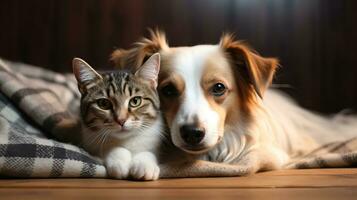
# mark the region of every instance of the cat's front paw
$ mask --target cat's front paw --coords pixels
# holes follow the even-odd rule
[[[157,163],[156,164],[156,159],[152,159],[147,157],[148,156],[141,156],[134,158],[132,161],[130,169],[130,176],[135,180],[146,180],[144,181],[156,180],[159,178],[160,170],[160,169]]]
[[[130,163],[118,162],[114,162],[112,163],[107,165],[107,171],[109,176],[113,178],[120,179],[127,179],[129,175],[130,165]]]
[[[129,175],[130,166],[131,160],[131,152],[124,148],[117,148],[110,151],[105,160],[105,163],[108,175],[112,178],[121,179],[127,179]]]

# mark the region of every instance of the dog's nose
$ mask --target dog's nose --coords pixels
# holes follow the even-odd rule
[[[205,135],[205,130],[202,128],[198,127],[195,125],[182,125],[180,129],[180,134],[182,138],[187,144],[192,145],[196,145],[200,143],[204,137]]]

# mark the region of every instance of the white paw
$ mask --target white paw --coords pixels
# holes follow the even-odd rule
[[[107,171],[109,176],[113,178],[120,179],[127,179],[129,175],[130,163],[128,163],[117,161],[119,162],[115,162],[108,164],[107,165]]]
[[[130,169],[130,176],[135,180],[143,180],[147,181],[152,180],[157,180],[159,177],[160,169],[158,165],[154,162],[145,160],[135,159],[134,161],[133,159]]]
[[[105,164],[107,171],[108,175],[113,178],[120,179],[127,179],[129,175],[129,172],[131,160],[131,154],[127,149],[123,148],[116,148],[111,151],[108,154],[105,160]]]

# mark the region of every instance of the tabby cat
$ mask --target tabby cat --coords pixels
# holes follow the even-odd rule
[[[78,83],[78,87],[81,94],[81,117],[82,125],[81,138],[82,146],[91,153],[101,158],[104,162],[110,177],[121,179],[133,178],[139,180],[156,180],[159,176],[159,169],[156,155],[161,137],[163,122],[159,110],[159,98],[156,91],[158,74],[160,66],[160,54],[154,54],[135,73],[131,73],[123,71],[108,72],[99,74],[84,61],[78,58],[73,58],[73,71]]]

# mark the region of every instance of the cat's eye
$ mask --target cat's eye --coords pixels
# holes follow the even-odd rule
[[[140,96],[136,96],[132,98],[131,98],[129,102],[129,106],[132,107],[136,107],[140,106],[142,102],[142,98]]]
[[[105,98],[102,98],[97,100],[97,104],[99,108],[104,110],[108,110],[112,108],[112,104],[111,101]]]
[[[226,86],[222,83],[218,83],[214,84],[210,90],[210,93],[214,96],[219,97],[225,94],[227,90]]]
[[[178,96],[179,93],[176,87],[172,84],[169,84],[161,88],[160,93],[161,91],[161,94],[167,97],[173,97]]]

